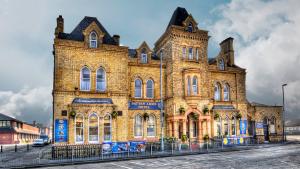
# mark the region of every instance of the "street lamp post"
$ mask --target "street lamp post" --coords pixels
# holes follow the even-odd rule
[[[286,141],[285,128],[285,107],[284,92],[284,87],[288,85],[286,84],[282,84],[282,89],[283,103],[282,112],[283,113],[282,116],[283,121],[282,119],[283,123],[283,130],[282,137],[284,143]]]
[[[160,96],[161,100],[160,103],[161,101],[160,106],[160,110],[161,126],[161,151],[164,151],[164,136],[163,132],[164,124],[163,106],[163,101],[162,86],[162,64],[163,50],[162,52],[163,48],[160,52]]]

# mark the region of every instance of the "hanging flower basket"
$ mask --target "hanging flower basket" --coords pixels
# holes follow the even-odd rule
[[[209,110],[206,106],[203,110],[203,113],[206,114],[210,111]]]
[[[179,110],[180,114],[186,113],[185,112],[185,108],[181,106],[180,106]]]
[[[203,139],[206,141],[210,140],[209,139],[209,137],[206,133],[206,135],[204,135]]]
[[[237,120],[238,119],[241,119],[242,117],[241,113],[239,111],[236,115]]]
[[[220,118],[220,117],[219,113],[215,113],[214,118],[215,120]]]
[[[76,114],[75,110],[73,110],[70,112],[70,116],[74,118],[75,118]]]
[[[186,142],[188,138],[187,139],[187,135],[182,135],[181,140],[183,141],[181,142]]]
[[[194,120],[198,120],[199,116],[198,114],[194,113],[192,115],[192,119]]]
[[[143,116],[145,121],[147,121],[149,118],[149,114],[148,113],[144,113],[144,115]]]
[[[118,115],[117,111],[113,110],[111,114],[112,118],[115,119],[116,119]]]

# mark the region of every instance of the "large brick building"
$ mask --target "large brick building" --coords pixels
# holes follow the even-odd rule
[[[233,38],[228,38],[220,43],[221,50],[215,58],[208,58],[207,51],[209,37],[208,31],[198,28],[197,23],[193,17],[183,8],[178,7],[174,12],[165,32],[156,42],[152,50],[145,41],[137,49],[131,49],[125,46],[120,46],[120,36],[116,35],[111,36],[99,21],[93,17],[85,17],[71,33],[64,33],[64,20],[61,15],[57,19],[57,26],[55,30],[54,49],[54,74],[53,95],[54,139],[56,143],[93,143],[131,141],[157,141],[160,137],[160,121],[162,117],[165,124],[163,129],[166,136],[180,139],[186,136],[190,141],[202,141],[204,136],[215,137],[242,137],[255,135],[261,139],[274,140],[279,138],[282,130],[281,115],[281,107],[254,105],[247,102],[245,88],[246,70],[236,65],[234,59]],[[164,116],[160,116],[160,59],[162,55],[162,93]]]

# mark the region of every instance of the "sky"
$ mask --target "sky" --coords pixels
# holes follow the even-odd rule
[[[137,48],[145,40],[152,48],[155,42],[165,30],[174,10],[179,6],[187,9],[198,23],[198,27],[209,31],[210,36],[208,53],[208,57],[215,57],[219,51],[219,42],[230,36],[234,38],[235,61],[237,65],[247,69],[246,86],[248,100],[271,105],[282,105],[282,95],[281,84],[287,83],[285,91],[287,120],[300,122],[300,75],[299,71],[300,65],[300,9],[299,11],[300,1],[296,0],[235,0],[231,1],[211,0],[127,0],[94,1],[74,0],[28,0],[24,1],[12,0],[0,0],[0,47],[0,112],[28,122],[35,120],[49,126],[52,118],[52,98],[53,60],[52,49],[56,19],[61,14],[64,18],[65,32],[70,33],[85,16],[97,17],[111,35],[118,34],[122,45],[132,48]]]

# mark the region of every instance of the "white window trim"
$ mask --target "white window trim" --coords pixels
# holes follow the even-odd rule
[[[219,83],[215,83],[214,90],[214,100],[217,101],[221,101],[221,88]],[[216,86],[218,90],[217,91],[218,91],[217,94],[218,98],[216,98],[216,92],[215,90]]]
[[[156,137],[156,125],[157,127],[156,122],[156,118],[152,113],[149,117],[149,119],[147,121],[147,127],[146,128],[147,132],[147,136],[148,138],[152,138]],[[153,115],[154,121],[154,136],[148,136],[148,123],[151,115],[152,117]]]
[[[107,81],[106,72],[104,68],[102,67],[101,67],[97,69],[96,74],[96,91],[104,92],[107,91]],[[97,81],[98,77],[97,79],[98,71],[98,70],[102,69],[104,72],[104,80],[105,84],[104,82],[105,88],[105,90],[103,90],[97,89],[97,86],[98,82]]]
[[[99,116],[98,117],[97,113],[91,113],[88,118],[88,124],[89,122],[88,129],[88,142],[91,143],[99,143],[100,139],[99,141]],[[93,116],[91,115],[96,115],[97,117],[97,139],[98,141],[90,141],[90,133],[89,135],[90,127],[90,116]]]
[[[184,60],[186,57],[186,55],[187,51],[186,53],[187,48],[185,47],[183,47],[182,50],[182,56]]]
[[[228,84],[225,84],[224,86],[223,99],[225,101],[230,101],[230,88]],[[228,97],[226,100],[225,95],[225,90],[227,87],[227,91],[226,94],[227,92],[227,97]]]
[[[143,117],[141,114],[137,114],[134,116],[133,131],[134,138],[143,138],[144,134],[144,130],[143,132],[144,128]],[[137,136],[134,134],[136,134],[135,130],[136,116],[140,116],[141,118],[141,128],[142,126],[141,130],[142,134],[141,132],[141,136]]]
[[[112,130],[112,117],[110,113],[106,113],[103,117],[103,138],[102,136],[103,140],[102,138],[103,142],[104,143],[113,141],[112,140],[112,135],[113,137]],[[105,116],[108,116],[106,115],[110,116],[110,140],[106,140],[104,139],[105,135],[104,131],[105,127],[104,122],[105,124]]]
[[[198,79],[195,75],[192,80],[192,89],[193,95],[198,95],[198,91],[199,93],[198,88]],[[194,79],[196,79],[196,84],[194,84]],[[196,93],[194,90],[194,86],[196,89]]]
[[[92,31],[89,35],[89,47],[92,48],[97,48],[98,44],[98,40],[97,42],[98,36],[97,33],[94,31]],[[91,35],[94,33],[96,36],[96,40],[92,40]],[[95,44],[97,45],[94,47],[93,47],[91,42],[96,42]]]
[[[134,98],[142,98],[143,97],[142,93],[143,95],[143,82],[140,78],[136,78],[134,81]],[[136,80],[140,80],[141,84],[141,86],[140,97],[137,97],[136,94]]]
[[[147,59],[148,55],[146,53],[142,53],[141,56],[141,63],[145,64],[148,63],[148,57]],[[144,56],[145,58],[145,63],[144,60]]]
[[[190,96],[191,94],[191,80],[190,76],[187,76],[187,96]]]
[[[75,135],[74,133],[75,139],[75,144],[83,144],[85,139],[84,136],[84,115],[81,113],[77,113],[79,114],[76,114],[75,118],[74,131]],[[82,116],[83,120],[83,128],[82,126],[83,130],[83,134],[82,132],[83,136],[83,140],[82,138],[83,141],[77,141],[76,136],[77,136],[76,132],[77,126],[76,128],[77,116],[80,116],[78,115]]]
[[[85,66],[81,68],[80,73],[80,91],[90,91],[91,89],[91,70],[86,66]],[[81,83],[83,79],[83,74],[82,76],[83,72],[81,71],[85,68],[87,68],[89,71],[89,90],[82,90],[82,83]]]
[[[193,49],[194,48],[190,47],[188,49],[188,58],[189,60],[193,60],[194,58],[193,53],[194,55]],[[190,50],[191,48],[191,52],[190,54]],[[191,57],[190,58],[190,56],[191,56]]]
[[[150,80],[147,80],[146,85],[146,98],[153,99],[154,97],[154,81],[152,79],[148,79]],[[148,85],[148,81],[151,81],[152,83],[152,94],[151,92],[152,97],[149,97],[147,96],[148,92],[148,87],[147,89]]]
[[[196,48],[196,60],[199,61],[199,50],[200,49]]]

